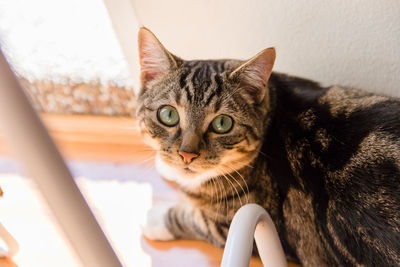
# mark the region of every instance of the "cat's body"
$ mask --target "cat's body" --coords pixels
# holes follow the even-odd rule
[[[229,225],[235,212],[245,203],[261,204],[270,214],[276,226],[284,249],[289,258],[306,266],[400,266],[400,100],[338,87],[321,88],[317,83],[281,74],[271,72],[275,52],[266,50],[247,62],[233,60],[183,61],[164,50],[150,51],[158,44],[153,40],[150,47],[142,48],[143,88],[139,97],[140,105],[138,115],[144,135],[152,146],[158,150],[157,167],[164,176],[177,181],[181,188],[191,200],[191,204],[177,206],[164,210],[151,220],[144,233],[152,239],[190,238],[206,240],[218,246],[224,245]],[[179,120],[175,125],[163,125],[159,110],[166,106],[175,110]],[[159,69],[148,63],[151,53],[157,53],[156,59],[160,63],[161,54],[165,53],[167,57],[162,64],[170,60],[168,68]],[[148,30],[142,29],[142,45],[152,38]],[[222,133],[216,130],[227,125],[227,115],[232,119],[229,130]],[[267,84],[261,84],[259,77],[266,77]],[[218,120],[217,129],[212,128],[220,116],[226,116]]]

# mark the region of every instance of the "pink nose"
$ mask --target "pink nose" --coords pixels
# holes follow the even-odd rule
[[[198,157],[199,155],[200,154],[186,152],[184,151],[180,151],[178,152],[182,157],[183,161],[186,163],[190,163],[193,159]]]

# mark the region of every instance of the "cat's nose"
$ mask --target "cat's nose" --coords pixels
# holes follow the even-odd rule
[[[189,163],[193,161],[193,159],[197,158],[200,155],[197,153],[193,153],[182,151],[178,151],[179,155],[181,155],[182,158],[185,163]]]

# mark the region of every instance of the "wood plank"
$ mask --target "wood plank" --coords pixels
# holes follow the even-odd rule
[[[127,162],[136,162],[155,155],[150,147],[146,146],[141,140],[136,119],[131,117],[120,117],[80,115],[39,114],[48,129],[50,134],[65,158],[80,160],[88,160],[126,163]],[[6,145],[0,141],[0,153],[5,154],[9,154]]]

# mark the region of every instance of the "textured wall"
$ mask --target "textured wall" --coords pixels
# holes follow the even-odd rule
[[[78,83],[95,81],[104,84],[110,84],[120,86],[132,86],[132,82],[128,79],[130,74],[125,61],[106,9],[102,0],[0,0],[0,44],[5,51],[7,58],[19,74],[30,81],[39,80],[52,81],[58,83]]]
[[[292,0],[263,0],[243,1],[239,0],[197,1],[173,0],[166,1],[148,0],[132,0],[140,22],[154,31],[169,50],[185,58],[214,58],[229,57],[248,58],[264,48],[274,45],[277,49],[276,70],[302,76],[320,81],[324,85],[339,84],[361,88],[371,91],[400,96],[400,0],[332,0],[328,1]]]
[[[105,6],[102,0],[0,0],[0,44],[9,62],[18,74],[36,109],[41,111],[57,113],[85,113],[115,115],[132,115],[135,111],[133,84],[125,59],[115,35]]]

